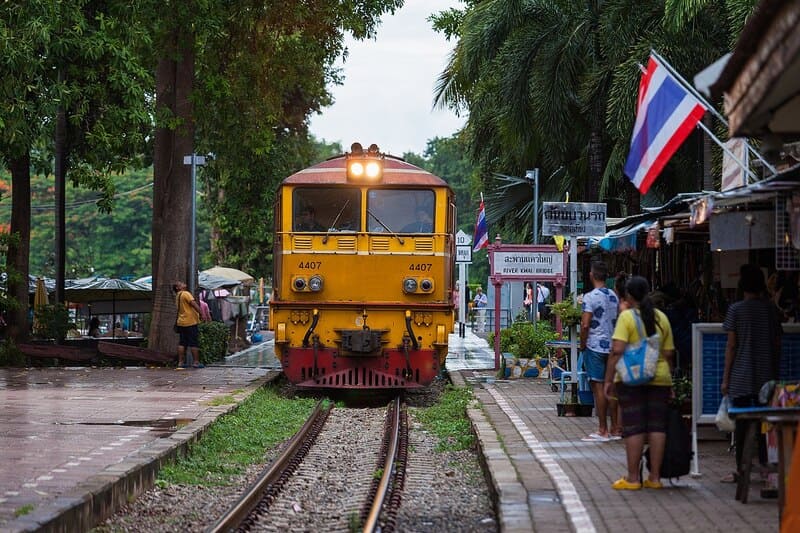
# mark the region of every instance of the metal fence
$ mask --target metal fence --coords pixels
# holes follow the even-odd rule
[[[480,310],[474,308],[470,314],[470,326],[473,332],[478,333],[487,333],[495,330],[495,309],[486,307]],[[507,308],[501,308],[499,317],[501,329],[507,328],[512,325],[512,317],[511,310]]]

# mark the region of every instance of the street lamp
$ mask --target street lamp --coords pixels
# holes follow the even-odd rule
[[[525,179],[532,183],[533,189],[533,206],[532,210],[533,216],[533,235],[532,244],[538,244],[538,207],[539,177],[539,168],[534,168],[536,169],[526,171]]]
[[[185,165],[191,165],[191,180],[192,184],[191,193],[191,213],[190,236],[190,273],[188,283],[188,287],[191,294],[195,294],[195,280],[197,275],[196,258],[196,167],[206,165],[206,156],[198,155],[194,153],[184,157],[183,161]],[[213,154],[208,155],[213,159]]]

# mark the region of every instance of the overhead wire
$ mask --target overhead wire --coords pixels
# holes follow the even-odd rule
[[[153,187],[153,182],[148,183],[130,190],[113,194],[113,198],[119,198],[134,194],[146,189]],[[92,199],[78,201],[65,204],[65,208],[78,207],[85,205],[95,204],[101,197],[97,196]],[[46,211],[55,209],[55,202],[51,205],[39,205],[31,206],[31,211]],[[3,203],[4,199],[0,200],[0,209],[11,209],[12,205]]]

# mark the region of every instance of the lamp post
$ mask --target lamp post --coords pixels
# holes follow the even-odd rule
[[[538,211],[539,173],[539,168],[534,168],[536,169],[526,171],[525,178],[533,185],[533,206],[532,210],[533,216],[533,235],[532,244],[538,244]]]
[[[195,294],[196,285],[195,282],[197,276],[196,257],[196,170],[197,166],[204,166],[206,163],[206,157],[194,153],[184,157],[183,161],[185,165],[191,165],[191,213],[190,236],[190,273],[187,285],[191,294]]]

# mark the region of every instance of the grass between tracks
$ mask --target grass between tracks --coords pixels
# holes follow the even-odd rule
[[[233,477],[242,474],[250,464],[264,461],[266,451],[294,435],[304,423],[316,403],[314,399],[288,399],[281,397],[274,388],[262,388],[255,392],[233,412],[222,417],[209,428],[200,441],[192,446],[189,453],[175,463],[161,469],[156,485],[164,487],[169,484],[212,485],[228,485]]]
[[[471,430],[470,422],[466,411],[473,398],[472,391],[467,388],[457,388],[448,384],[436,405],[416,411],[416,416],[426,429],[438,437],[439,441],[435,451],[459,451],[471,448],[475,442],[475,438]]]

